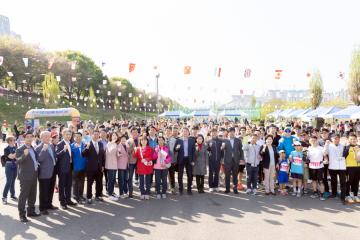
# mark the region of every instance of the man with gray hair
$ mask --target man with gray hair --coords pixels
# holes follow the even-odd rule
[[[51,183],[54,170],[56,163],[55,151],[54,147],[50,142],[50,138],[51,134],[47,131],[42,131],[40,135],[41,142],[35,149],[38,155],[39,164],[39,173],[38,177],[39,181],[39,208],[42,215],[49,215],[47,210],[51,208],[52,204],[52,196],[51,192],[54,190],[51,187]]]

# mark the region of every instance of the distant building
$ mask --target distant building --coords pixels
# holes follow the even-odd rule
[[[18,34],[12,31],[11,30],[10,25],[10,21],[8,17],[1,15],[0,16],[0,36],[12,36],[17,38],[21,38],[21,35]]]

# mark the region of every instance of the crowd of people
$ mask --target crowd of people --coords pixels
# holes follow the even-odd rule
[[[12,129],[6,125],[7,130],[3,132],[3,138],[7,145],[1,158],[5,171],[6,179],[2,199],[3,204],[7,204],[9,191],[12,200],[17,201],[20,221],[27,222],[29,217],[35,217],[49,214],[49,211],[59,209],[53,203],[54,192],[58,192],[60,207],[65,210],[78,204],[91,204],[95,201],[102,202],[104,197],[108,197],[111,201],[134,197],[134,188],[138,185],[141,200],[149,200],[152,193],[156,199],[166,199],[168,194],[193,195],[194,178],[198,194],[205,194],[205,175],[208,179],[208,192],[219,192],[222,180],[225,186],[224,194],[244,192],[255,196],[263,189],[265,195],[291,195],[298,198],[309,194],[311,198],[323,201],[329,198],[338,198],[345,204],[360,203],[359,189],[360,171],[360,121],[351,122],[348,127],[343,129],[340,123],[335,126],[328,124],[319,129],[302,122],[275,123],[261,122],[256,125],[246,121],[242,122],[225,120],[166,120],[130,121],[113,119],[102,123],[98,122],[82,121],[79,125],[66,127],[60,123],[48,122],[45,126],[34,129],[30,126],[20,129],[15,123]],[[17,199],[15,188],[16,176],[20,182],[20,191]],[[35,209],[35,203],[38,197],[40,214]],[[186,173],[186,186],[184,186],[184,173]],[[115,186],[118,186],[119,192],[115,194]],[[92,193],[95,182],[95,194]]]

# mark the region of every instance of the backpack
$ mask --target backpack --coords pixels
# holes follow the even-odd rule
[[[7,159],[8,158],[4,155],[2,156],[1,157],[1,163],[2,167],[5,167]]]

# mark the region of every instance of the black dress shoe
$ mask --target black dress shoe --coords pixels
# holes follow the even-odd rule
[[[103,202],[104,201],[102,197],[95,197],[95,201]]]
[[[49,215],[49,212],[46,210],[40,211],[41,213],[41,215]]]
[[[59,208],[52,205],[47,209],[50,210],[58,210]]]
[[[66,203],[68,204],[67,205],[71,206],[75,206],[78,205],[74,202],[70,201]]]
[[[192,195],[192,191],[187,191],[188,196],[189,195]]]
[[[25,217],[27,216],[20,216],[20,221],[24,223],[29,222],[29,220]]]
[[[28,212],[27,217],[38,217],[42,215],[40,213],[32,212],[33,213],[29,213]]]
[[[68,209],[67,205],[61,205],[61,207],[63,210],[67,210]]]
[[[131,193],[130,192],[128,197],[130,198],[133,198],[133,194]]]
[[[226,194],[230,193],[230,190],[225,190],[224,193]]]
[[[233,190],[234,194],[239,194],[238,190],[236,189]]]

